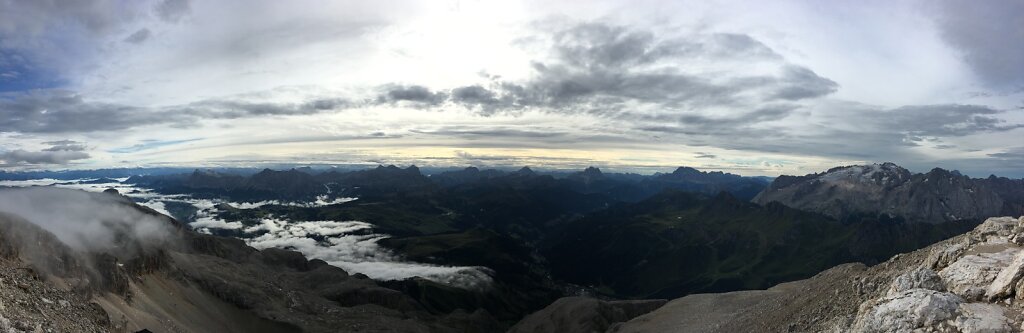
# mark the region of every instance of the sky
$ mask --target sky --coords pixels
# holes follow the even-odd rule
[[[685,166],[750,175],[808,174],[841,165],[891,161],[918,172],[940,167],[976,176],[1024,177],[1024,0],[855,1],[378,1],[0,0],[0,169],[76,169],[152,166],[256,166],[269,163],[464,166],[600,167],[612,171],[653,172]]]

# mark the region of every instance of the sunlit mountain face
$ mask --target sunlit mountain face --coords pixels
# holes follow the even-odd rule
[[[1024,2],[1020,0],[867,2],[775,1],[392,1],[0,0],[0,332],[910,332],[1017,332],[1024,324],[1024,229]]]

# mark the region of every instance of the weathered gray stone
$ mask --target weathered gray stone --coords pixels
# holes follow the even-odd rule
[[[999,305],[984,303],[966,303],[960,305],[958,310],[959,316],[954,320],[954,325],[961,333],[1008,333],[1012,331],[1009,325],[1009,321],[1004,314],[1004,309]]]
[[[985,295],[989,300],[993,300],[1009,296],[1013,293],[1017,282],[1024,274],[1024,251],[1018,251],[1013,260],[1009,265],[1003,268],[992,283],[988,288]]]
[[[939,291],[945,291],[945,287],[939,275],[933,269],[922,267],[916,269],[905,273],[894,279],[886,295],[894,295],[912,289],[925,289]]]
[[[924,289],[913,289],[884,297],[879,303],[858,319],[854,327],[855,332],[908,332],[918,328],[936,325],[944,321],[954,318],[962,299],[956,295],[950,293]]]
[[[996,253],[984,253],[965,255],[937,273],[944,282],[947,290],[970,300],[981,300],[985,295],[989,287],[999,274],[1003,268],[1009,265],[1020,250],[1016,248],[1009,248]]]
[[[969,246],[969,239],[964,238],[964,241],[950,244],[946,246],[938,247],[931,250],[923,265],[925,267],[935,270],[940,270],[946,267],[953,262],[960,258]]]
[[[995,237],[1008,237],[1012,235],[1013,228],[1018,225],[1019,220],[1011,217],[993,217],[985,220],[982,224],[975,228],[972,234],[977,239],[985,241]]]

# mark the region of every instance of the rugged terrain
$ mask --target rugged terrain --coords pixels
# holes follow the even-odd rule
[[[583,332],[599,325],[609,332],[975,332],[1021,332],[1024,319],[1024,218],[1001,217],[988,219],[972,231],[919,250],[896,256],[878,265],[846,264],[827,270],[809,279],[786,283],[768,289],[712,294],[695,294],[673,300],[651,312],[618,322],[607,323],[627,317],[617,313],[573,310],[579,308],[565,304],[592,302],[578,299],[564,299],[520,322],[513,330],[524,328],[537,332]],[[571,318],[590,318],[585,322],[575,321]],[[544,326],[539,322],[552,322],[560,324]]]
[[[682,167],[670,173],[647,176],[603,172],[595,167],[577,172],[500,171],[471,168],[426,174],[416,167],[380,167],[355,171],[298,169],[244,173],[207,170],[133,177],[123,184],[132,200],[117,193],[90,194],[90,199],[158,219],[172,237],[141,241],[122,230],[114,233],[113,248],[77,248],[63,245],[53,236],[14,215],[5,219],[8,229],[0,229],[0,245],[7,246],[4,265],[17,273],[29,268],[42,284],[62,291],[49,301],[78,299],[83,309],[104,309],[94,322],[102,330],[153,329],[167,331],[330,331],[339,327],[355,331],[501,331],[548,305],[516,326],[517,331],[628,329],[645,320],[669,330],[676,321],[697,332],[722,328],[781,330],[776,323],[792,323],[795,331],[815,328],[813,319],[856,299],[854,307],[877,295],[836,282],[849,275],[882,280],[884,275],[863,275],[892,263],[882,263],[894,254],[911,251],[970,230],[996,211],[1016,209],[1023,182],[1002,178],[973,179],[939,169],[917,176],[891,164],[836,168],[824,174],[777,178],[755,201],[809,191],[796,201],[779,200],[750,202],[766,180]],[[299,234],[298,224],[353,220],[369,226],[358,235],[384,235],[377,243],[400,260],[435,266],[480,267],[491,280],[486,288],[461,288],[418,277],[376,281],[328,264],[282,248],[307,250],[294,242],[326,243],[330,237],[309,234],[259,251],[244,243],[271,231],[263,224],[268,218]],[[39,300],[37,308],[21,304],[8,320],[22,328],[41,323],[59,328],[62,324],[40,315],[61,309]],[[846,293],[848,286],[857,296],[805,298],[800,292],[817,288]],[[201,209],[204,217],[236,226],[191,228]],[[885,210],[893,203],[923,206],[927,214],[906,210]],[[114,179],[67,182],[72,186],[103,186]],[[873,266],[845,265],[797,283],[833,266],[854,261]],[[619,301],[645,298],[676,299],[661,308],[662,301]],[[148,204],[177,218],[164,216],[139,204]],[[42,210],[63,212],[68,207],[56,205]],[[737,290],[754,290],[722,294],[695,294]],[[926,215],[959,217],[928,220]],[[980,200],[981,211],[966,206]],[[809,314],[793,303],[818,311]],[[748,317],[760,312],[773,318]],[[738,317],[734,323],[716,319]]]
[[[283,332],[390,331],[424,332],[445,331],[490,332],[503,326],[483,309],[439,311],[395,289],[383,287],[362,275],[353,275],[318,260],[308,260],[298,252],[274,249],[259,251],[245,245],[241,240],[198,234],[182,227],[173,220],[131,202],[115,193],[86,194],[97,203],[139,211],[167,223],[170,233],[158,238],[142,238],[132,233],[115,235],[115,246],[102,249],[71,247],[53,234],[18,216],[0,215],[0,292],[3,296],[0,323],[5,330],[34,331],[38,327],[44,331],[112,331],[133,332],[143,329],[159,332]],[[431,284],[426,281],[409,281],[424,288]]]
[[[924,174],[915,174],[892,163],[838,167],[822,173],[799,176],[780,176],[766,189],[752,200],[762,205],[775,201],[795,208],[821,213],[840,219],[861,215],[899,217],[911,222],[937,223],[961,220],[982,219],[1003,214],[1019,215],[1020,196],[1024,191],[1020,183],[994,177],[987,179],[972,179],[957,172],[936,168]]]

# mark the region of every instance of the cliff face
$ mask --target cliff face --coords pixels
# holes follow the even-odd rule
[[[780,177],[752,200],[762,205],[775,201],[794,208],[822,213],[840,219],[857,214],[883,214],[906,219],[912,222],[937,223],[961,220],[979,220],[1004,213],[1004,199],[991,188],[985,181],[973,179],[958,173],[936,168],[925,174],[913,174],[903,168],[891,163],[854,166],[833,168],[823,173],[797,177],[789,176]]]

